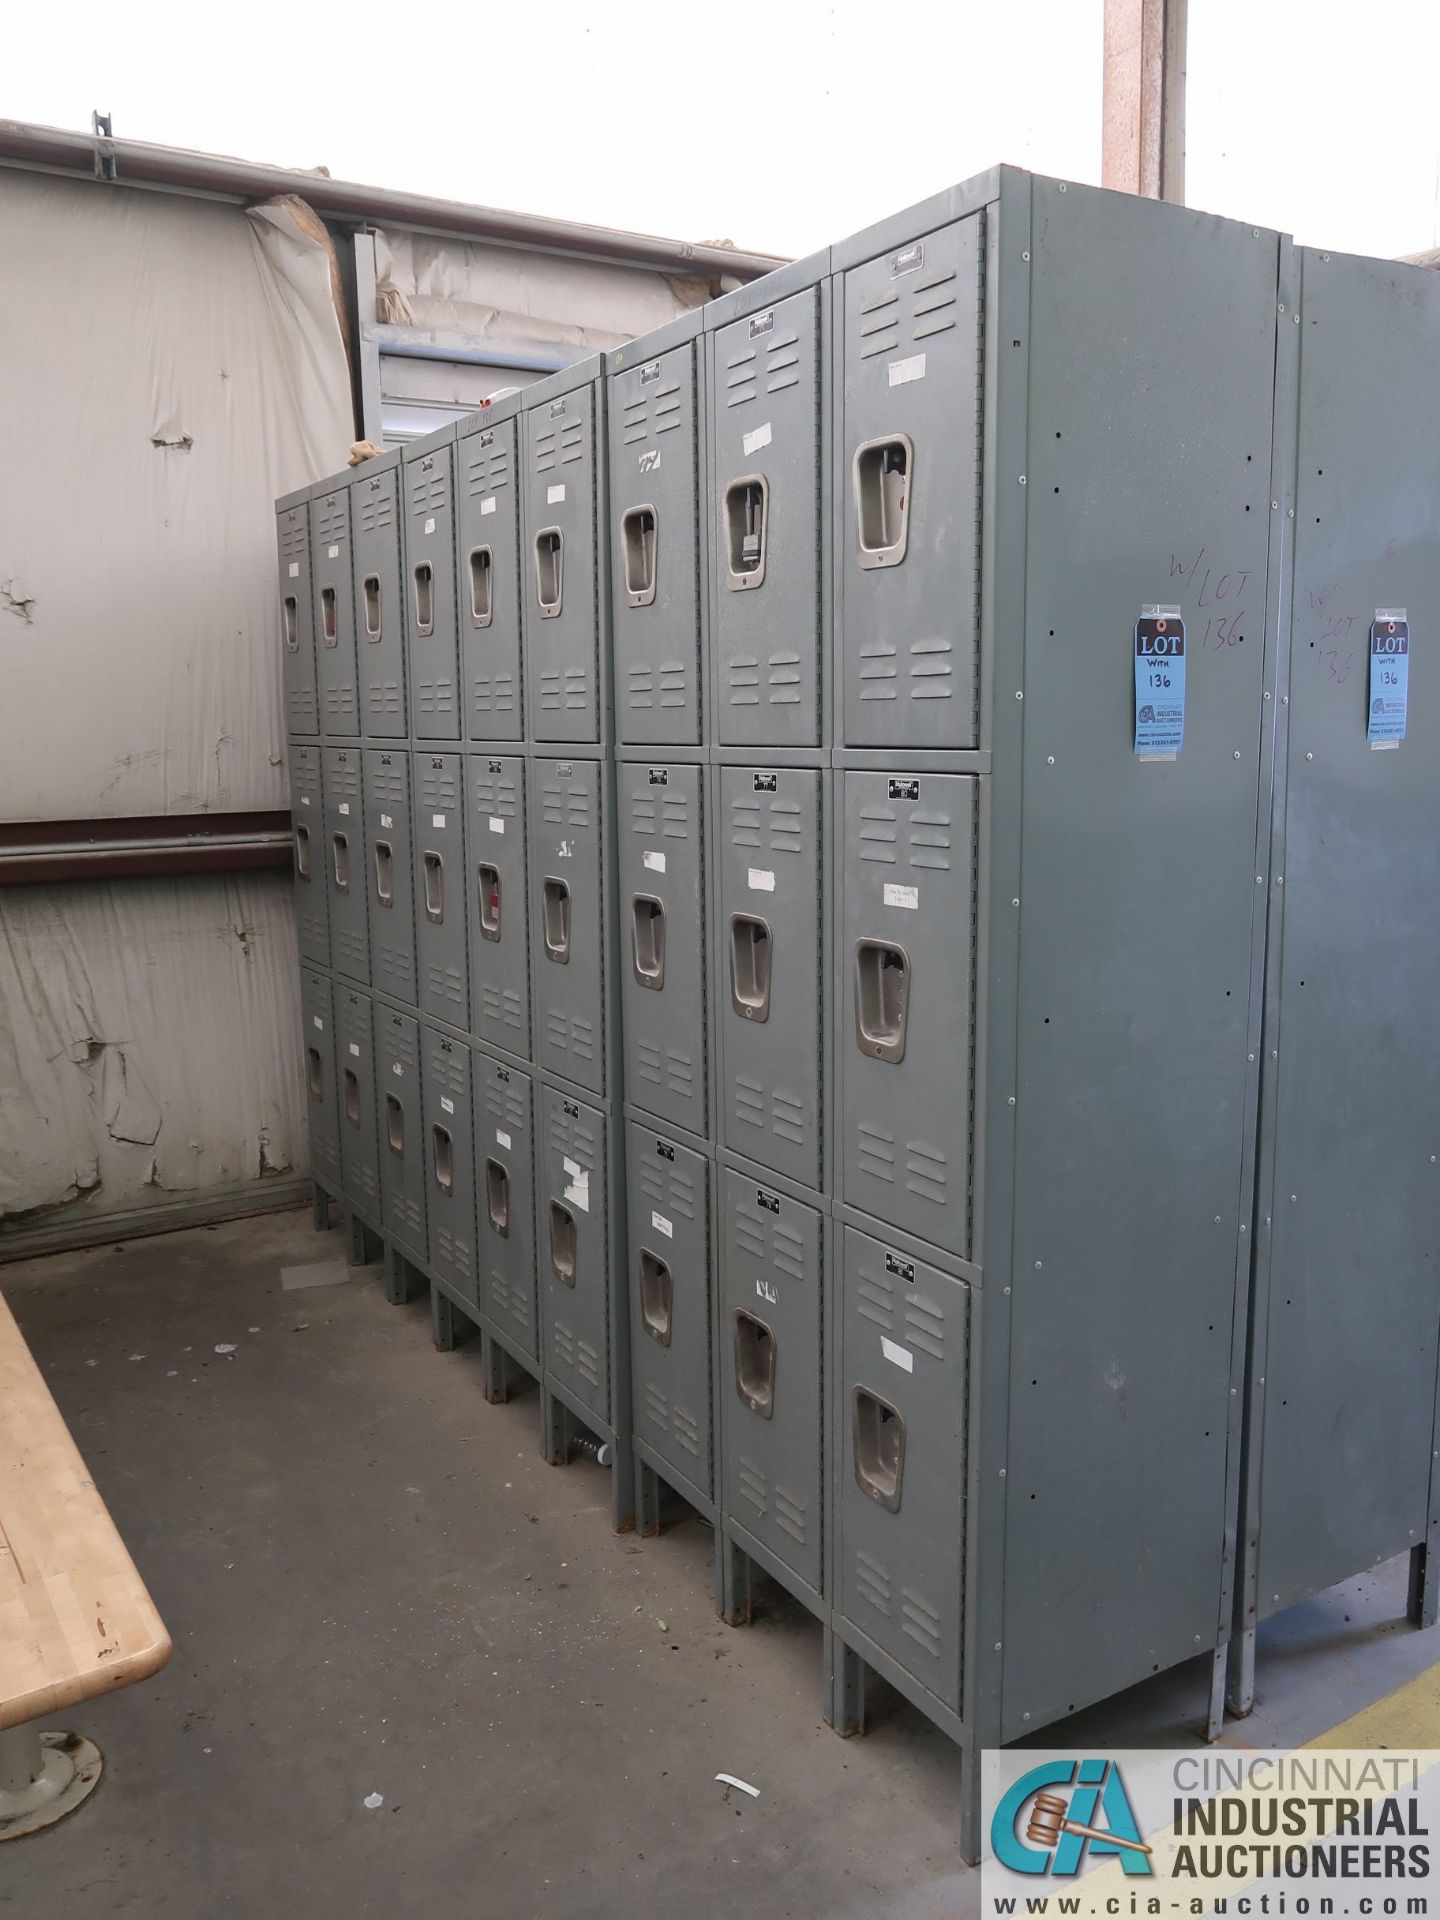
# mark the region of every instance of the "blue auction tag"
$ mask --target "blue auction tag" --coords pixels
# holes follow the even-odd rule
[[[1134,753],[1143,759],[1174,758],[1183,746],[1186,691],[1185,629],[1177,607],[1146,608],[1135,628],[1134,686],[1135,708]]]
[[[1377,609],[1370,633],[1370,665],[1368,687],[1367,739],[1372,748],[1398,745],[1405,737],[1408,697],[1408,621],[1406,609]]]

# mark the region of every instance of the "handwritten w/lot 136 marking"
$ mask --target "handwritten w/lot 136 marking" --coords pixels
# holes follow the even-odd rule
[[[1244,642],[1244,635],[1241,629],[1245,614],[1241,602],[1252,571],[1248,569],[1219,569],[1206,559],[1207,550],[1203,545],[1190,560],[1171,552],[1169,567],[1170,578],[1181,578],[1195,594],[1195,605],[1198,611],[1224,606],[1224,612],[1216,611],[1209,614],[1201,638],[1202,649],[1230,648]]]

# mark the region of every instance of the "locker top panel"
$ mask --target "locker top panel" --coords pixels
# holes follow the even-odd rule
[[[344,479],[353,487],[384,472],[398,471],[402,463],[403,449],[396,447],[380,454],[366,459],[347,471]]]
[[[663,325],[605,354],[604,362],[607,375],[611,377],[701,336],[704,332],[708,306],[701,306],[682,313]]]
[[[829,276],[832,263],[831,249],[825,248],[813,254],[786,264],[746,286],[726,294],[711,302],[703,309],[705,331],[717,332],[737,319],[762,311],[794,294],[818,286]]]
[[[939,192],[862,230],[831,247],[832,270],[838,274],[870,260],[916,236],[964,218],[1000,198],[1003,184],[1024,182],[1029,176],[1012,167],[998,166]]]
[[[317,488],[314,482],[276,498],[275,509],[277,515],[290,511],[307,503]],[[322,487],[331,483],[319,483]]]
[[[528,412],[566,395],[585,385],[602,379],[605,371],[605,357],[603,353],[595,353],[566,367],[523,389],[520,399],[520,410]]]
[[[533,391],[532,387],[516,387],[513,391],[494,396],[473,412],[464,416],[454,424],[456,439],[465,439],[476,432],[516,417],[524,409],[527,399]]]
[[[453,443],[457,436],[457,423],[450,422],[418,439],[405,445],[400,451],[403,464],[408,465],[412,462],[432,454],[440,447]]]

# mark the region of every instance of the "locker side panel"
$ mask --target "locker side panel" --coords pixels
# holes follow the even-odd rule
[[[335,1063],[333,990],[330,977],[316,968],[301,967],[301,1013],[312,1170],[315,1178],[334,1194],[341,1191],[341,1167]]]
[[[609,1289],[607,1122],[605,1114],[552,1088],[542,1086],[543,1168],[537,1217],[537,1253],[545,1370],[607,1424],[610,1416]]]
[[[351,520],[354,549],[354,607],[362,730],[368,737],[404,739],[407,731],[401,556],[400,470],[397,464],[371,472],[367,462],[351,483]]]
[[[525,781],[525,763],[521,758],[478,754],[468,756],[468,885],[472,1015],[477,1036],[526,1059],[531,1051]]]
[[[626,1098],[660,1118],[703,1137],[708,1136],[705,829],[703,769],[693,765],[621,763],[616,769],[620,828],[618,874],[622,933],[621,993],[624,1025]]]
[[[412,737],[418,740],[457,740],[461,735],[456,592],[454,509],[454,442],[446,442],[415,452],[404,460],[406,633],[408,641],[409,708]]]
[[[709,1200],[711,1165],[705,1156],[632,1123],[628,1131],[629,1253],[632,1400],[634,1432],[709,1499],[715,1497],[712,1422],[712,1308]]]
[[[310,511],[314,630],[316,643],[317,682],[322,732],[327,736],[358,736],[360,729],[357,678],[353,568],[350,519],[350,487],[348,477],[311,500]]]
[[[417,1006],[411,759],[405,748],[365,748],[362,767],[369,927],[371,946],[371,982],[375,989],[409,1006]]]
[[[376,1105],[383,1225],[386,1236],[419,1263],[428,1261],[426,1190],[427,1181],[421,1089],[420,1025],[415,1018],[379,1004],[373,1009],[376,1057]]]
[[[376,1125],[376,1081],[371,999],[343,983],[336,983],[336,1015],[337,1089],[343,1189],[345,1196],[372,1225],[380,1222],[382,1210]]]
[[[464,1043],[427,1026],[422,1029],[422,1105],[427,1201],[427,1239],[431,1271],[478,1305],[476,1254],[476,1176],[472,1103],[471,1051]]]
[[[464,760],[460,754],[418,750],[412,755],[413,801],[413,875],[419,1003],[422,1010],[464,1031],[469,1029],[469,1002],[467,944],[467,886],[464,827]]]
[[[518,421],[511,418],[462,436],[457,443],[458,480],[457,537],[459,624],[467,735],[473,739],[519,741],[523,736],[519,538]]]
[[[525,579],[526,701],[532,738],[538,741],[597,742],[600,738],[598,570],[597,566],[595,388],[589,383],[553,400],[538,403],[524,413],[523,442],[526,464],[527,506],[522,572]]]
[[[534,759],[529,762],[532,853],[530,876],[534,1059],[537,1063],[601,1095],[605,1093],[605,1003],[603,861],[605,767],[599,761]]]
[[[303,960],[328,969],[331,956],[326,872],[328,856],[323,794],[323,750],[318,744],[289,743],[289,772],[294,845],[293,861],[294,895],[298,947]]]
[[[475,1079],[477,1218],[479,1234],[480,1309],[504,1337],[539,1367],[539,1340],[535,1237],[535,1188],[533,1130],[533,1084],[526,1074],[477,1051],[474,1057]]]
[[[325,834],[324,859],[333,972],[363,985],[371,984],[367,903],[368,875],[361,780],[362,758],[359,746],[325,748],[323,759],[323,778]]]
[[[291,735],[317,735],[320,731],[316,668],[308,505],[304,500],[276,509],[279,586],[280,637],[286,728]]]

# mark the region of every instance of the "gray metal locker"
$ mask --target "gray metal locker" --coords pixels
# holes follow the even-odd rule
[[[309,525],[309,487],[279,498],[276,505],[281,655],[286,729],[292,735],[319,735],[320,725],[317,693]]]
[[[464,759],[460,753],[436,753],[418,747],[412,754],[413,864],[417,973],[420,1010],[463,1030],[470,1028],[467,950],[467,886],[464,826]]]
[[[617,739],[635,744],[699,744],[703,737],[702,603],[706,579],[700,521],[699,403],[703,310],[699,310],[609,355],[609,511],[611,563],[611,620]]]
[[[836,1547],[835,1603],[841,1619],[890,1657],[942,1706],[958,1713],[961,1703],[965,1589],[969,1288],[964,1282],[848,1227],[844,1232],[840,1297],[840,1405],[835,1425],[839,1455],[834,1463]]]
[[[427,1175],[421,1094],[420,1026],[416,1018],[377,1002],[373,1010],[376,1065],[376,1109],[383,1226],[386,1237],[422,1267],[428,1258],[426,1190]]]
[[[460,645],[467,734],[472,739],[519,741],[524,733],[521,675],[520,501],[517,417],[494,419],[482,412],[473,423],[463,423],[457,442],[457,542]]]
[[[606,1425],[610,1415],[608,1125],[606,1114],[550,1086],[542,1086],[543,1154],[537,1209],[537,1247],[544,1369]]]
[[[838,582],[836,669],[842,688],[841,738],[846,745],[927,749],[972,749],[978,742],[981,430],[983,391],[983,215],[978,213],[883,253],[844,274],[836,324],[843,329],[843,410],[836,434],[833,482],[837,496]]]
[[[476,753],[467,757],[469,819],[467,826],[468,860],[467,885],[473,1028],[478,1037],[526,1059],[531,1051],[526,826],[525,763],[521,757]]]
[[[816,1594],[825,1591],[822,1395],[825,1217],[818,1211],[729,1166],[719,1169],[718,1232],[719,1419],[722,1509]]]
[[[350,515],[350,484],[347,476],[319,484],[312,494],[310,509],[310,533],[317,682],[322,734],[328,736],[358,736],[360,729],[355,632],[355,614]]]
[[[408,698],[410,733],[413,740],[457,740],[462,736],[456,589],[454,500],[454,426],[403,448],[405,516],[404,547],[405,628],[408,650]]]
[[[340,980],[334,984],[336,1079],[343,1195],[372,1226],[379,1228],[383,1215],[376,1124],[376,1075],[371,999]]]
[[[599,565],[597,547],[597,412],[602,402],[598,357],[537,384],[525,393],[522,440],[526,478],[526,507],[521,572],[524,596],[526,708],[530,737],[533,741],[598,742],[601,737]]]
[[[661,1119],[705,1138],[710,1134],[707,1076],[707,1001],[704,769],[692,764],[621,763],[616,769],[619,832],[618,879],[622,947],[620,978],[624,1031],[626,1098]]]
[[[316,968],[301,966],[301,1008],[312,1174],[316,1180],[337,1196],[342,1191],[335,1062],[333,993],[330,976]]]
[[[604,858],[606,765],[599,761],[536,759],[529,761],[530,874],[532,973],[532,1037],[535,1063],[601,1095],[605,1093],[606,1042]]]
[[[822,443],[822,315],[819,282],[828,256],[811,269],[812,283],[761,308],[765,283],[717,305],[710,345],[710,518],[714,670],[717,708],[714,738],[721,744],[802,748],[820,745],[827,735],[823,701],[821,577]],[[782,286],[806,270],[804,264],[775,277]],[[736,304],[746,310],[726,326],[717,323]]]
[[[1246,1626],[1408,1548],[1414,1551],[1411,1617],[1434,1621],[1440,1563],[1440,1476],[1436,1472],[1436,1117],[1440,1110],[1440,1064],[1433,1041],[1434,958],[1440,944],[1440,703],[1433,665],[1440,583],[1434,504],[1440,489],[1440,415],[1434,375],[1440,332],[1440,281],[1425,267],[1299,249],[1299,391],[1294,584],[1283,790],[1275,848],[1264,1052],[1268,1079],[1261,1140],[1261,1233],[1258,1239],[1248,1452]]]
[[[368,909],[372,987],[412,1008],[418,1004],[417,991],[411,776],[411,756],[404,747],[369,747],[362,753],[362,793],[364,812],[364,838],[368,867]]]
[[[293,866],[295,911],[298,946],[302,958],[327,969],[331,962],[326,873],[328,857],[322,777],[322,748],[317,744],[289,743],[289,773],[294,845]]]
[[[535,1243],[535,1202],[533,1084],[528,1075],[478,1049],[472,1055],[476,1136],[476,1183],[479,1242],[479,1308],[502,1337],[539,1370],[540,1350]]]
[[[476,1254],[476,1172],[472,1102],[471,1049],[463,1042],[430,1026],[421,1026],[422,1065],[421,1080],[429,1271],[478,1305]]]
[[[351,526],[354,551],[354,596],[356,643],[362,732],[372,738],[405,739],[407,726],[402,574],[401,458],[399,450],[365,462],[351,480]]]
[[[371,984],[367,903],[368,883],[361,781],[362,754],[359,746],[324,748],[324,861],[333,972],[365,985]]]
[[[841,1129],[841,1195],[847,1203],[961,1257],[969,1256],[973,1101],[976,780],[974,776],[846,771],[835,776],[843,800],[841,948],[836,958],[845,1012],[838,1037]]]
[[[714,1499],[711,1242],[709,1211],[711,1164],[706,1156],[633,1122],[628,1129],[627,1178],[628,1185],[632,1414],[635,1437],[651,1447],[685,1489],[686,1482],[708,1502]]]
[[[720,1138],[732,1150],[816,1189],[822,1187],[822,1022],[825,999],[821,937],[822,796],[827,776],[812,768],[720,767],[718,837],[721,978],[714,996],[722,1062]]]

